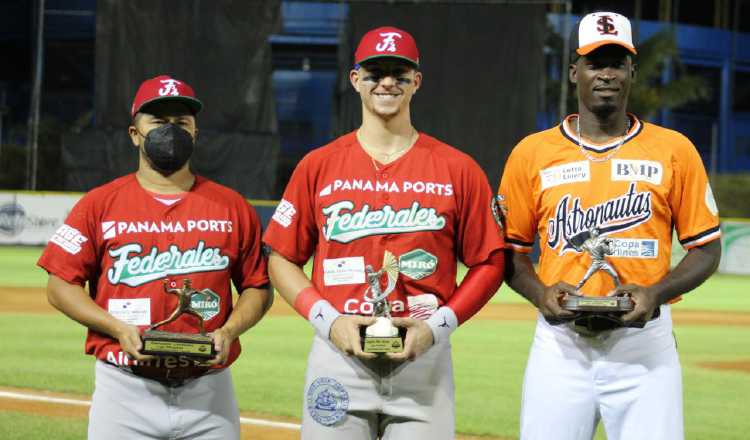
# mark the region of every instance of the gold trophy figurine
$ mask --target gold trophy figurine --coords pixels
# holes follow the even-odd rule
[[[195,358],[208,359],[215,357],[216,353],[212,338],[206,334],[203,316],[197,311],[193,309],[191,302],[194,295],[202,293],[191,287],[190,279],[184,279],[182,288],[169,288],[169,280],[164,279],[164,291],[169,294],[175,294],[178,299],[178,305],[168,318],[151,325],[144,333],[142,337],[143,345],[142,353],[159,356],[177,356],[181,355]],[[196,334],[177,333],[155,330],[159,327],[175,321],[181,314],[189,314],[195,316],[199,321],[200,332]]]
[[[363,351],[371,353],[388,353],[401,352],[403,348],[403,341],[398,328],[393,325],[391,320],[390,307],[387,297],[395,288],[399,272],[398,263],[392,252],[386,251],[384,255],[383,266],[377,273],[369,264],[365,269],[368,286],[364,294],[364,300],[373,305],[373,315],[376,319],[376,323],[367,327],[364,332],[363,345]],[[381,279],[384,275],[386,279],[386,286],[384,291],[381,287]]]

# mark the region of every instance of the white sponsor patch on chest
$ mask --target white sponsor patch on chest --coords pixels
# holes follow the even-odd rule
[[[151,325],[150,304],[150,298],[135,298],[133,299],[108,299],[108,312],[113,316],[121,321],[131,325]]]
[[[611,162],[611,181],[645,181],[657,185],[661,184],[663,176],[663,168],[661,163],[655,161],[639,160],[629,160],[613,159]]]
[[[589,161],[581,161],[579,162],[573,162],[547,168],[540,170],[541,188],[543,190],[556,186],[568,183],[579,182],[585,182],[590,181],[590,166]]]
[[[659,242],[655,239],[613,239],[610,248],[613,252],[611,257],[622,258],[639,258],[654,259],[658,257],[659,249]]]
[[[361,256],[357,257],[349,257],[323,260],[324,284],[328,286],[356,284],[361,284],[365,283],[365,275],[364,258]]]

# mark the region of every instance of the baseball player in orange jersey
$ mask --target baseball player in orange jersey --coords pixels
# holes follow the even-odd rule
[[[525,375],[521,414],[521,439],[591,440],[600,419],[610,440],[683,439],[681,372],[668,305],[706,280],[719,264],[720,234],[717,208],[700,157],[690,141],[678,133],[643,121],[625,110],[635,71],[633,46],[629,19],[615,13],[601,12],[586,15],[578,25],[572,41],[578,57],[570,67],[570,79],[577,87],[579,113],[566,117],[559,126],[527,137],[515,147],[505,166],[499,192],[504,199],[506,211],[507,278],[509,285],[536,306],[540,313]],[[633,310],[621,316],[625,325],[592,333],[578,327],[560,301],[579,293],[590,296],[629,295],[635,304]],[[573,286],[584,277],[593,260],[570,239],[593,228],[592,240],[607,237],[606,261],[616,270],[623,284],[616,286],[607,271],[596,271],[578,293]],[[673,270],[669,270],[673,225],[687,254]],[[528,256],[537,233],[542,251],[537,274]],[[644,328],[630,327],[646,320]]]
[[[188,84],[164,75],[143,82],[135,96],[129,133],[140,157],[137,171],[90,191],[79,201],[51,239],[37,264],[49,272],[48,295],[51,304],[88,328],[86,352],[96,357],[95,387],[89,419],[88,439],[239,439],[239,416],[229,368],[241,351],[238,336],[259,321],[271,303],[265,259],[261,252],[260,222],[253,208],[237,192],[192,173],[188,164],[197,132],[195,114],[203,107]],[[163,292],[165,278],[178,288],[186,278],[199,293],[191,301],[192,308],[202,316],[218,355],[207,363],[199,363],[183,356],[154,357],[142,355],[140,333],[151,324],[167,318],[177,305],[177,297]],[[197,334],[199,321],[193,316],[183,315],[158,330]],[[242,293],[233,307],[230,282]]]
[[[358,46],[349,79],[362,100],[363,121],[359,129],[309,153],[296,168],[263,239],[272,250],[269,260],[269,276],[281,295],[316,329],[309,357],[305,382],[302,439],[352,440],[369,439],[454,439],[454,390],[449,337],[456,327],[476,313],[501,285],[503,266],[503,238],[491,209],[492,192],[481,169],[469,156],[427,135],[416,131],[410,120],[410,100],[422,83],[417,46],[411,35],[400,29],[385,27],[366,32]],[[380,355],[362,352],[359,328],[373,324],[372,303],[365,302],[367,266],[381,270],[386,251],[398,258],[399,276],[389,300],[395,325],[406,329],[403,352]],[[460,287],[456,286],[457,258],[470,268]],[[314,253],[312,281],[300,269]]]

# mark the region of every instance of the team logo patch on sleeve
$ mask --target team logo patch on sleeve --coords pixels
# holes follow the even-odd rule
[[[503,231],[505,227],[505,221],[507,214],[507,205],[504,196],[497,194],[492,198],[491,203],[491,211],[496,222],[500,227]]]
[[[278,223],[285,228],[289,226],[293,220],[296,213],[296,209],[292,203],[284,199],[282,199],[276,209],[272,217],[272,219]]]
[[[57,230],[50,239],[50,242],[55,243],[67,252],[74,255],[80,253],[82,244],[89,240],[76,229],[66,224],[62,224]]]
[[[312,382],[308,389],[306,397],[306,407],[311,417],[320,424],[326,426],[332,426],[343,420],[349,407],[349,394],[345,388],[339,382],[332,378],[324,377],[319,377]]]
[[[713,216],[718,215],[718,207],[713,194],[710,184],[707,184],[704,198],[706,206]]]

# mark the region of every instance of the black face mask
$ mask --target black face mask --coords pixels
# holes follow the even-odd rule
[[[194,142],[190,133],[175,124],[169,123],[149,131],[145,138],[144,149],[147,157],[154,168],[163,175],[167,176],[172,174],[184,166],[191,156],[194,148]]]

